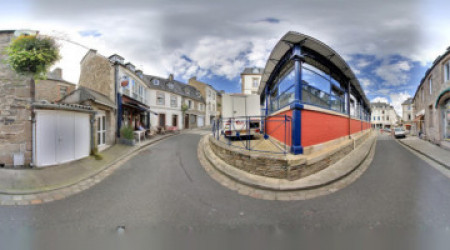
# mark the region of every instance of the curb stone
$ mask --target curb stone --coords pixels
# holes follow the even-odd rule
[[[374,139],[367,154],[365,154],[364,158],[353,171],[350,172],[346,175],[333,181],[333,182],[323,186],[311,189],[295,190],[273,190],[263,189],[256,186],[249,185],[239,182],[227,175],[226,175],[219,170],[208,160],[201,143],[204,138],[200,141],[197,152],[200,163],[208,174],[221,185],[238,193],[246,195],[256,199],[289,201],[296,200],[303,200],[315,198],[319,196],[327,195],[338,191],[349,185],[358,179],[368,168],[372,161],[375,154],[376,146],[376,135],[368,139]],[[244,185],[250,190],[248,195],[246,191],[241,190]]]
[[[150,146],[151,146],[163,140],[179,134],[171,134],[167,135],[140,147],[126,155],[119,157],[109,164],[105,165],[105,167],[97,171],[80,181],[49,190],[23,193],[10,193],[0,192],[0,205],[38,205],[63,199],[88,189],[99,183],[110,175],[116,170],[121,167],[122,164]]]
[[[448,165],[436,159],[431,157],[427,154],[424,152],[409,145],[400,140],[396,139],[396,141],[403,145],[420,154],[442,166],[450,170],[450,165]]]

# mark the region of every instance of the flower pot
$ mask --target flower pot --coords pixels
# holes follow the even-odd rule
[[[136,143],[135,139],[130,139],[120,138],[119,142],[122,144],[130,146],[135,146],[136,144]]]

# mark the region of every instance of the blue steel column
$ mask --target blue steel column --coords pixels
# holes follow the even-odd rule
[[[301,67],[303,59],[301,53],[301,49],[300,45],[295,45],[291,59],[295,61],[295,91],[294,95],[295,99],[293,103],[292,103],[290,107],[293,114],[293,118],[291,126],[292,132],[292,138],[291,153],[296,154],[303,154],[303,148],[301,144],[301,135],[302,131],[301,126],[301,110],[303,109],[302,100],[302,76]]]
[[[269,101],[269,93],[270,93],[269,89],[268,84],[266,84],[265,89],[265,110],[264,127],[264,139],[268,139],[270,137],[267,134],[267,121],[269,105],[268,103]]]

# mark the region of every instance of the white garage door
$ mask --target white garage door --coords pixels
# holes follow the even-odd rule
[[[40,110],[36,110],[36,166],[43,166],[54,165],[72,161],[78,159],[88,156],[90,152],[90,133],[89,114],[66,111]]]

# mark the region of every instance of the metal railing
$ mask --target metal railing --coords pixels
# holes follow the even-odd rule
[[[211,127],[213,137],[220,143],[245,150],[279,154],[287,154],[290,150],[289,143],[291,140],[291,129],[292,117],[285,115],[275,115],[270,117],[260,116],[247,116],[224,118],[214,121]]]

